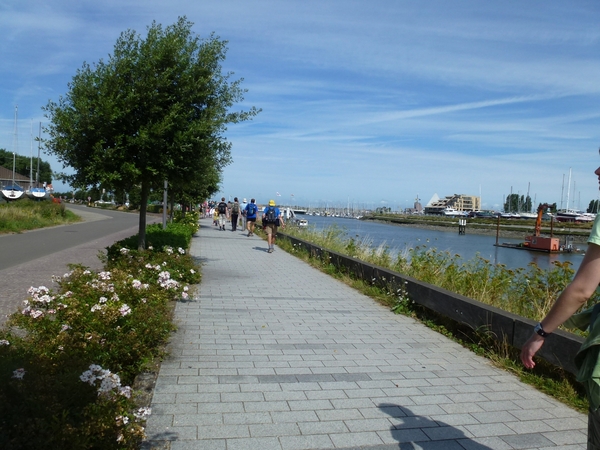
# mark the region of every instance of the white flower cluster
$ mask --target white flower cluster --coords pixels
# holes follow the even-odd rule
[[[9,341],[5,339],[1,339],[0,342],[0,346],[6,346],[10,345],[10,342]]]
[[[25,368],[20,368],[14,371],[13,370],[13,374],[12,378],[19,379],[19,380],[23,379],[26,372],[24,369]]]
[[[91,364],[88,370],[84,372],[80,375],[80,380],[89,384],[92,386],[97,386],[97,381],[100,381],[100,385],[98,388],[98,395],[109,397],[116,393],[129,398],[131,397],[131,388],[128,386],[121,386],[120,377],[109,370],[104,369],[100,366],[95,364]]]
[[[158,278],[158,282],[161,287],[165,289],[176,289],[179,287],[179,283],[177,281],[170,278],[170,273],[167,271],[162,271],[161,273],[160,271]]]
[[[103,291],[106,292],[114,292],[115,288],[114,284],[112,283],[106,283],[103,281],[98,280],[94,280],[90,282],[87,282],[87,286],[88,285],[97,290]]]
[[[92,306],[90,310],[92,312],[100,311],[104,309],[106,306],[106,304],[109,300],[107,297],[101,296],[98,301],[98,303]],[[113,294],[110,300],[114,301],[115,302],[119,301],[119,296],[115,293],[113,293]]]
[[[147,407],[140,407],[137,411],[133,412],[136,419],[140,421],[142,420],[146,420],[151,414],[151,408]]]
[[[119,311],[123,317],[131,313],[132,311],[130,307],[126,304],[124,304],[120,307]]]
[[[107,271],[103,271],[98,273],[98,277],[103,280],[110,280],[111,278],[111,273]]]
[[[187,252],[182,248],[180,247],[179,246],[178,251],[179,253],[183,255]]]
[[[28,289],[28,293],[30,294],[32,302],[43,304],[49,304],[55,297],[49,295],[50,291],[47,287],[43,286],[36,288],[32,286]]]
[[[164,252],[170,255],[173,253],[173,248],[169,246],[165,246],[163,249]]]
[[[139,290],[142,289],[147,289],[149,288],[149,284],[142,283],[140,280],[134,279],[132,282],[132,284],[134,288]],[[151,268],[153,267],[151,266],[150,266]]]
[[[129,249],[125,248],[121,248],[120,251],[121,254],[125,255],[129,253]]]

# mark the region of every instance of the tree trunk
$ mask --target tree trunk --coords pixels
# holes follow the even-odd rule
[[[170,208],[169,222],[171,223],[173,222],[174,214],[174,206],[175,192],[173,188],[170,192],[170,198],[169,202]]]
[[[139,217],[138,244],[138,251],[145,251],[146,229],[146,220],[147,206],[149,194],[149,183],[143,180],[141,190],[141,197]]]

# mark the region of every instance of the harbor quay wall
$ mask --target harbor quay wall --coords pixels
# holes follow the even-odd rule
[[[532,334],[536,322],[455,293],[415,279],[397,272],[362,261],[321,247],[278,231],[278,238],[287,239],[294,245],[307,251],[314,257],[321,259],[327,257],[330,263],[340,270],[368,282],[396,292],[400,289],[406,293],[411,301],[475,330],[488,332],[493,338],[502,343],[507,343],[519,350]],[[548,362],[574,374],[578,373],[573,359],[585,339],[581,337],[561,330],[557,330],[549,336],[537,355]]]

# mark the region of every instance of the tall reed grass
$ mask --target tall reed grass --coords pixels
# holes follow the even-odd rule
[[[302,229],[290,227],[284,231],[289,234],[311,242],[324,248],[354,257],[363,261],[393,270],[417,279],[530,319],[539,320],[545,316],[558,296],[571,280],[575,272],[570,262],[554,262],[552,268],[545,270],[541,269],[533,262],[527,268],[511,269],[502,264],[495,264],[479,256],[466,261],[456,254],[424,246],[404,250],[393,254],[385,244],[374,247],[369,239],[359,240],[349,237],[344,230],[334,225],[322,230],[317,230],[313,227]],[[596,303],[599,299],[597,292],[588,302],[588,306]]]

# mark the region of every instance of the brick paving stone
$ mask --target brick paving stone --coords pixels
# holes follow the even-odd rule
[[[145,448],[152,444],[169,445],[171,450],[193,448],[224,450],[306,450],[311,449],[368,450],[388,450],[407,447],[434,450],[585,449],[586,416],[560,404],[453,342],[408,317],[397,315],[370,299],[279,249],[268,255],[263,239],[218,231],[208,220],[201,220],[201,230],[193,240],[191,252],[202,264],[202,282],[192,301],[178,303],[174,312],[178,328],[169,346],[171,352],[159,374]]]

